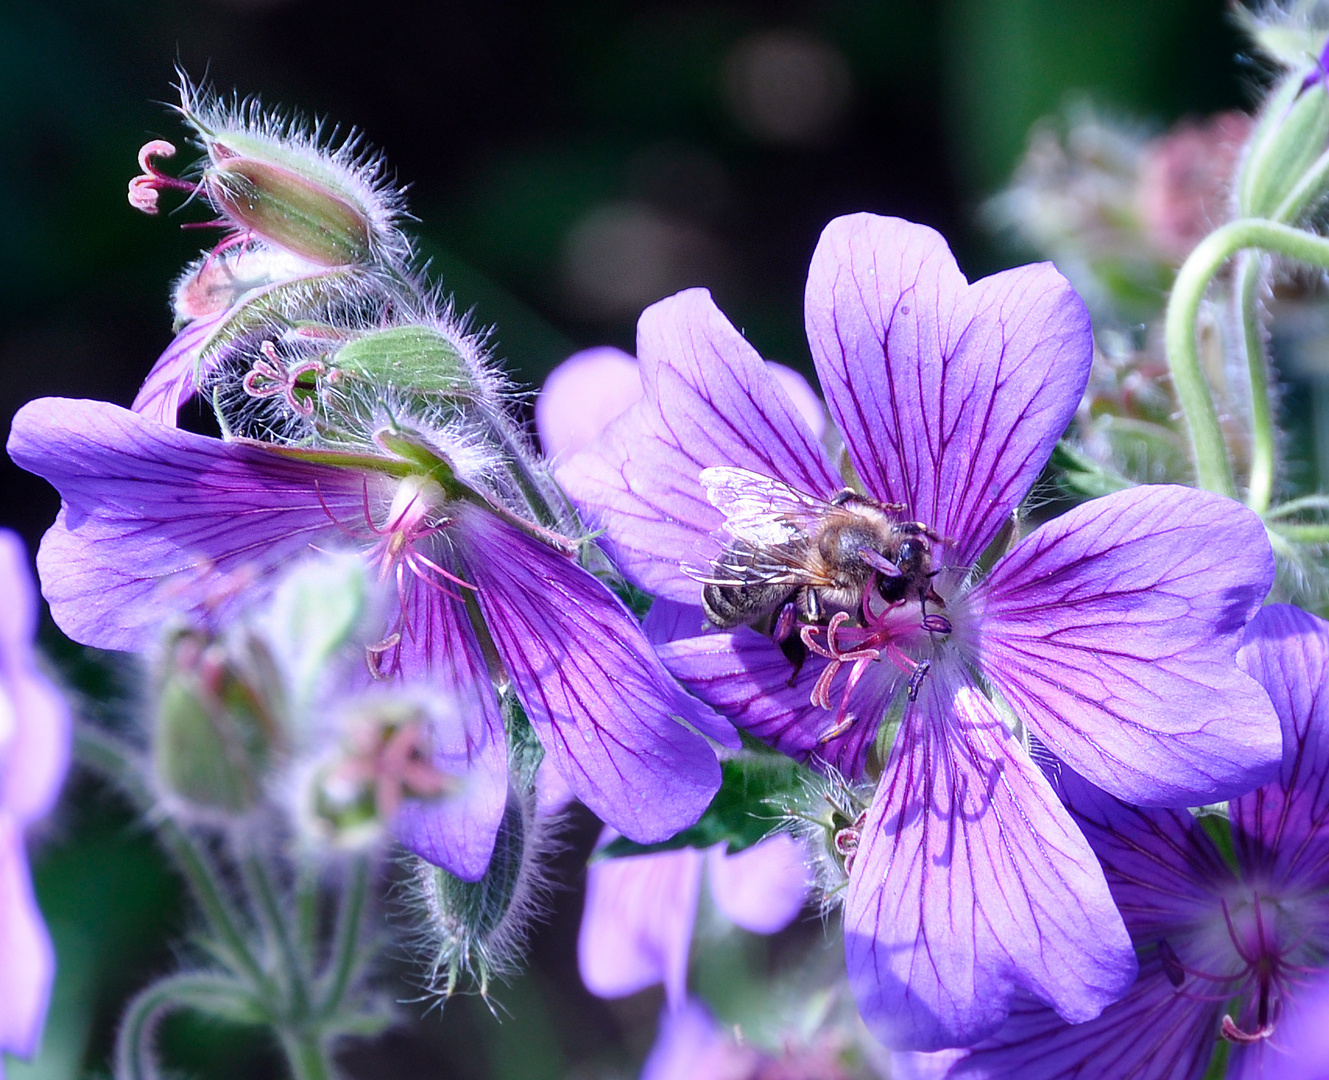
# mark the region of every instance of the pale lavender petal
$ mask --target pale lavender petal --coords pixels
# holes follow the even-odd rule
[[[682,603],[699,604],[701,586],[680,572],[680,564],[702,564],[719,550],[710,534],[722,524],[723,516],[708,500],[698,477],[703,468],[721,465],[741,467],[780,480],[803,492],[828,498],[843,486],[825,451],[765,363],[716,308],[706,290],[692,289],[653,305],[641,316],[638,341],[645,398],[613,422],[596,442],[557,469],[556,477],[592,521],[608,530],[603,544],[631,581],[650,592]]]
[[[1237,796],[1269,778],[1281,757],[1281,734],[1266,692],[1233,662],[1246,623],[1258,609],[1273,579],[1273,557],[1260,519],[1234,501],[1189,487],[1138,487],[1085,503],[1037,530],[1001,561],[970,596],[975,623],[972,643],[987,676],[1050,750],[1097,786],[1142,805],[1197,805]]]
[[[535,423],[545,455],[554,459],[566,459],[596,439],[609,423],[641,398],[642,387],[637,360],[621,350],[610,347],[598,347],[576,353],[551,371],[535,401]]]
[[[946,1080],[1145,1080],[1200,1080],[1215,1049],[1215,1035],[1222,1003],[1201,1000],[1173,988],[1155,954],[1141,962],[1140,976],[1123,999],[1084,1024],[1068,1025],[1051,1010],[1022,994],[1005,1026],[993,1039],[978,1045],[945,1075]]]
[[[640,1080],[744,1080],[766,1075],[762,1070],[763,1056],[750,1047],[738,1045],[718,1027],[702,1005],[690,999],[680,1007],[667,1010],[662,1014],[660,1032],[643,1069]],[[773,1080],[784,1073],[772,1071]]]
[[[909,1051],[895,1052],[890,1055],[890,1080],[947,1080],[951,1068],[956,1062],[964,1059],[968,1051],[959,1047],[935,1052],[915,1052]]]
[[[579,965],[584,984],[596,995],[609,998],[625,996],[663,982],[671,1005],[680,1006],[685,999],[688,958],[705,853],[692,847],[662,853],[592,861],[588,867],[586,898],[578,942]],[[605,829],[600,846],[614,838],[614,830]]]
[[[644,843],[663,841],[698,819],[719,787],[720,772],[714,751],[700,732],[734,741],[738,736],[714,712],[682,691],[666,671],[629,612],[603,584],[571,560],[477,507],[461,513],[458,530],[468,580],[478,587],[479,604],[495,644],[539,739],[582,803],[629,838]]]
[[[401,843],[420,857],[466,881],[477,881],[487,869],[508,796],[508,756],[505,730],[494,687],[478,643],[462,604],[418,583],[408,598],[407,624],[413,631],[403,643],[402,666],[413,684],[425,683],[438,704],[431,715],[432,763],[440,771],[459,780],[460,790],[431,801],[409,800],[402,805],[394,829]]]
[[[963,566],[975,560],[1028,491],[1080,402],[1092,358],[1092,333],[1086,308],[1067,281],[1049,264],[1020,267],[968,285],[942,237],[930,228],[897,219],[858,214],[829,223],[813,256],[806,292],[807,332],[823,390],[855,466],[869,492],[886,501],[903,503],[906,516],[924,521],[952,542],[946,558]]]
[[[768,369],[783,388],[800,415],[804,420],[815,439],[821,440],[825,433],[828,419],[825,405],[803,375],[793,369],[778,363],[768,362]]]
[[[754,933],[773,934],[785,928],[796,918],[806,902],[811,883],[805,844],[786,833],[778,833],[736,854],[728,854],[721,844],[708,852],[707,863],[711,893],[718,908],[735,924]]]
[[[575,793],[562,774],[554,765],[552,758],[544,758],[537,769],[536,782],[536,810],[538,819],[547,819],[563,813],[576,798]]]
[[[934,667],[914,707],[908,711],[866,820],[850,878],[845,917],[848,975],[862,1016],[879,1039],[900,1049],[932,1050],[973,1044],[1001,1027],[1017,990],[1025,989],[1075,1023],[1093,1018],[1127,989],[1137,970],[1131,944],[1093,853],[1046,781],[986,699],[947,668]]]
[[[140,650],[155,641],[165,616],[180,609],[225,620],[226,614],[270,588],[269,574],[315,545],[345,546],[344,525],[364,524],[364,501],[376,480],[354,470],[298,461],[257,444],[221,441],[170,428],[113,405],[95,401],[45,398],[26,404],[15,417],[7,449],[16,464],[49,480],[61,493],[64,508],[43,540],[38,557],[44,592],[56,622],[74,641],[103,648]]]
[[[36,613],[36,595],[22,542],[14,533],[0,529],[0,813],[9,813],[20,826],[44,816],[53,807],[68,766],[71,734],[71,716],[63,695],[40,669],[31,643]]]
[[[227,309],[189,323],[178,333],[153,366],[131,405],[133,411],[158,422],[172,427],[176,426],[180,406],[195,395],[199,351],[217,327],[229,317],[231,311]]]
[[[1263,608],[1250,625],[1238,662],[1267,689],[1281,723],[1283,752],[1280,770],[1272,782],[1232,803],[1233,841],[1243,867],[1267,880],[1297,883],[1297,888],[1321,891],[1329,887],[1329,623],[1296,608],[1282,605]]]
[[[21,830],[12,818],[0,811],[0,1049],[23,1057],[31,1056],[37,1048],[45,1018],[55,967],[54,951],[33,894]]]
[[[811,704],[811,693],[827,661],[810,655],[798,671],[772,641],[743,626],[732,632],[714,633],[661,645],[657,651],[668,669],[689,690],[736,726],[798,761],[832,766],[851,778],[860,776],[874,737],[902,675],[887,663],[875,664],[863,677],[850,696],[849,710],[856,719],[844,735],[823,743],[823,736],[836,727],[836,713]],[[847,675],[841,674],[834,686],[833,701],[837,703]]]

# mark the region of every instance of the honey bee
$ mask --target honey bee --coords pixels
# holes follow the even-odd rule
[[[779,481],[739,468],[715,467],[704,470],[700,478],[713,505],[726,514],[727,544],[706,569],[687,571],[703,585],[702,606],[709,623],[723,629],[746,625],[771,632],[777,642],[789,637],[788,608],[808,623],[821,624],[841,610],[859,621],[872,582],[881,605],[892,606],[912,597],[919,600],[925,618],[927,602],[943,608],[943,600],[932,587],[932,544],[942,539],[923,523],[898,519],[903,506],[882,503],[846,488],[828,501],[798,491]]]

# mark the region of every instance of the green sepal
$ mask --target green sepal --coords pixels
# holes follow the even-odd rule
[[[1199,825],[1214,843],[1227,866],[1234,871],[1240,870],[1232,837],[1230,819],[1224,803],[1213,808],[1201,808],[1196,817]]]
[[[249,157],[225,158],[207,171],[206,178],[211,198],[227,216],[257,236],[319,265],[333,267],[367,263],[372,256],[370,223],[364,210],[322,184],[291,169]]]
[[[1107,469],[1064,439],[1056,443],[1050,461],[1050,467],[1054,470],[1058,484],[1070,495],[1094,498],[1134,486],[1131,481],[1112,470]]]
[[[708,848],[723,842],[731,854],[752,846],[778,830],[787,814],[802,799],[804,788],[800,778],[807,772],[792,759],[767,752],[762,754],[745,754],[721,762],[722,782],[719,790],[697,823],[664,842],[641,845],[621,836],[598,850],[595,858],[614,858],[676,850],[687,847]]]
[[[1302,90],[1307,70],[1303,68],[1288,74],[1271,95],[1250,139],[1236,187],[1239,216],[1281,220],[1287,214],[1279,212],[1285,201],[1329,146],[1329,95],[1321,85]],[[1317,201],[1322,192],[1314,192],[1291,208],[1293,217],[1298,217]]]
[[[484,388],[454,342],[431,326],[413,325],[394,327],[369,333],[342,346],[332,357],[330,366],[341,373],[340,378],[360,379],[375,387],[391,387],[410,394],[476,401],[486,396]]]

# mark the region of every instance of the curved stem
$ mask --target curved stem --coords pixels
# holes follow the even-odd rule
[[[1251,397],[1251,461],[1246,503],[1256,513],[1263,514],[1269,507],[1273,493],[1275,466],[1275,434],[1268,380],[1268,368],[1258,307],[1262,273],[1261,256],[1248,250],[1239,257],[1235,288],[1238,315],[1247,364]]]
[[[243,877],[257,909],[259,918],[267,935],[274,941],[281,955],[286,977],[285,982],[289,990],[289,1008],[294,1015],[304,1017],[308,1006],[305,965],[295,945],[288,918],[279,902],[269,866],[260,854],[251,850],[245,853],[239,860]]]
[[[243,919],[235,910],[207,854],[182,827],[171,818],[151,814],[155,799],[134,750],[112,735],[86,723],[78,723],[75,729],[75,752],[79,760],[117,785],[141,813],[153,821],[160,842],[185,880],[214,933],[225,950],[230,964],[250,979],[255,987],[268,998],[273,998],[274,988],[268,976],[252,953],[243,930]]]
[[[186,973],[166,977],[147,987],[134,998],[126,1012],[117,1036],[115,1055],[117,1080],[156,1080],[161,1076],[153,1044],[157,1025],[166,1014],[177,1009],[194,1008],[200,1011],[233,1015],[251,1007],[251,999],[244,989],[229,978],[201,973]],[[229,1003],[231,1008],[217,1008]]]
[[[1329,269],[1329,240],[1293,227],[1262,219],[1240,219],[1217,229],[1197,245],[1177,275],[1167,309],[1165,335],[1168,362],[1189,433],[1200,488],[1235,497],[1235,481],[1210,392],[1201,368],[1196,343],[1196,325],[1200,306],[1209,283],[1231,256],[1245,249],[1256,249],[1284,256],[1320,268]]]
[[[1271,526],[1271,531],[1291,542],[1303,545],[1329,543],[1329,524],[1279,523]]]
[[[1305,511],[1329,511],[1329,495],[1315,494],[1287,501],[1276,506],[1265,515],[1267,520],[1274,521]]]

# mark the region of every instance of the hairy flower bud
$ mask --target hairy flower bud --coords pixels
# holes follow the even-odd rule
[[[354,131],[337,146],[321,145],[317,125],[312,131],[291,119],[263,112],[255,101],[240,102],[228,107],[182,80],[180,111],[198,133],[208,156],[201,188],[215,208],[241,235],[281,248],[320,266],[335,267],[385,262],[401,267],[409,260],[409,245],[394,223],[401,212],[400,193],[385,184],[381,159],[364,152]]]
[[[1322,61],[1316,59],[1290,72],[1273,90],[1249,140],[1246,155],[1236,181],[1236,202],[1241,216],[1261,217],[1290,223],[1301,219],[1323,199],[1329,180],[1325,169],[1316,166],[1329,148],[1329,87],[1325,83]]]
[[[492,980],[513,972],[533,920],[542,915],[549,888],[543,877],[544,865],[550,851],[549,820],[537,814],[534,793],[511,791],[487,872],[476,882],[467,882],[422,860],[412,860],[414,875],[412,906],[418,908],[417,947],[425,956],[428,969],[427,989],[445,999],[454,994],[463,975],[473,979],[482,995],[487,995]]]
[[[459,400],[475,400],[492,397],[493,390],[474,358],[467,358],[458,334],[450,336],[438,327],[426,323],[392,327],[367,333],[347,343],[332,356],[331,365],[346,378],[359,379],[376,386],[404,393]]]
[[[163,792],[193,810],[215,815],[243,815],[258,804],[274,755],[283,742],[281,681],[266,647],[254,636],[241,633],[228,640],[215,639],[197,630],[174,632],[167,645],[155,715],[152,749],[153,772]]]

